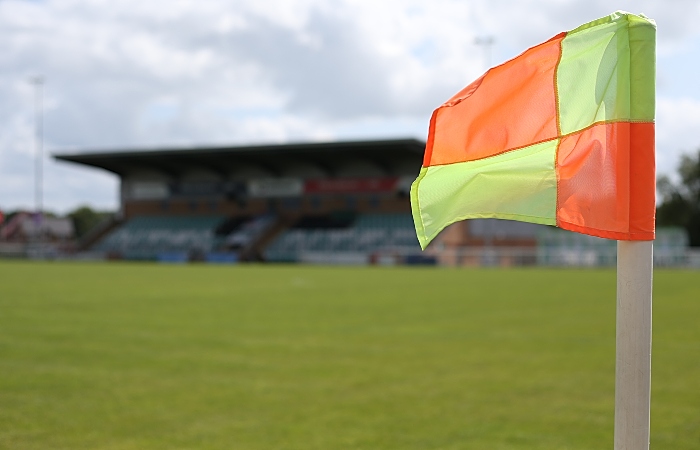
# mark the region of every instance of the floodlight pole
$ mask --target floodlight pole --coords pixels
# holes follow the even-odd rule
[[[491,46],[494,44],[495,40],[493,36],[486,36],[482,37],[478,37],[474,40],[476,45],[483,46],[484,50],[484,60],[485,70],[489,69],[491,65]]]
[[[43,221],[43,122],[43,113],[42,88],[44,80],[42,76],[32,76],[29,81],[35,86],[35,134],[34,138],[35,156],[35,206],[37,217],[37,242],[42,241]]]
[[[653,241],[618,241],[617,250],[616,364],[614,450],[649,450],[650,422],[651,350],[652,296],[653,256]]]

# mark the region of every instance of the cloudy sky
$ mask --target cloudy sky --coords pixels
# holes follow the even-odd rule
[[[673,173],[680,154],[700,148],[700,2],[696,0],[644,0],[611,2],[604,0],[283,0],[0,0],[0,210],[34,207],[34,89],[29,80],[36,75],[44,76],[45,162],[45,206],[62,213],[84,203],[99,208],[117,207],[117,180],[111,174],[52,161],[50,153],[175,146],[294,142],[409,137],[425,139],[431,111],[483,72],[488,62],[497,64],[560,32],[620,9],[652,16],[658,23],[657,141],[659,173]],[[489,55],[475,40],[494,37]]]

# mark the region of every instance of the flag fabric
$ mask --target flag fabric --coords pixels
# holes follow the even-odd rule
[[[500,218],[556,226],[572,231],[616,240],[653,240],[655,235],[655,22],[647,17],[620,11],[561,34],[488,71],[433,112],[422,168],[411,188],[411,202],[418,239],[423,249],[446,226],[460,220],[476,218]]]

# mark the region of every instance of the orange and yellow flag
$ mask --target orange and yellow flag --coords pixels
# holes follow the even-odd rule
[[[422,170],[411,188],[411,201],[418,238],[423,249],[446,226],[459,220],[475,218],[501,218],[556,226],[573,231],[617,240],[653,240],[655,233],[655,22],[647,17],[620,11],[559,35],[492,69],[451,98],[433,112]]]

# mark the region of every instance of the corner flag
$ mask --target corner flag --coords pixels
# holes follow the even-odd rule
[[[433,112],[422,168],[411,189],[411,202],[418,239],[423,249],[446,226],[457,221],[474,218],[501,218],[556,226],[572,231],[616,240],[654,240],[655,232],[655,22],[647,17],[619,11],[553,38],[490,70]]]

